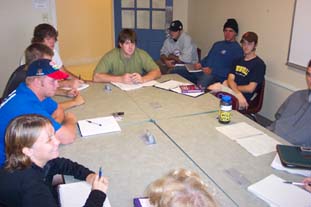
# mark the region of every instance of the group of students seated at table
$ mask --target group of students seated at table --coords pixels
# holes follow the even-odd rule
[[[86,202],[86,206],[101,206],[105,199],[109,181],[104,177],[100,178],[93,172],[79,164],[63,158],[58,158],[58,145],[72,143],[75,139],[77,117],[65,109],[83,104],[84,100],[76,88],[84,81],[72,74],[68,74],[55,48],[58,34],[54,27],[48,24],[40,24],[35,28],[32,43],[25,51],[25,61],[12,75],[5,90],[5,95],[0,107],[0,184],[0,206],[57,206],[57,196],[52,187],[53,175],[60,174],[74,175],[78,179],[85,180],[93,186],[91,194]],[[258,42],[258,35],[253,32],[246,32],[241,39],[242,48],[235,40],[238,33],[238,25],[235,19],[228,19],[223,27],[224,40],[215,43],[205,58],[199,63],[196,51],[196,47],[190,36],[183,32],[182,23],[178,20],[171,23],[169,29],[170,36],[166,39],[161,50],[161,58],[157,63],[143,50],[136,47],[137,37],[133,29],[123,29],[120,33],[118,39],[118,47],[111,50],[101,58],[94,71],[93,82],[120,82],[130,84],[142,83],[159,78],[162,72],[177,73],[196,84],[212,90],[219,90],[221,84],[229,86],[235,93],[241,108],[247,108],[249,100],[263,83],[266,67],[264,63],[255,53]],[[150,201],[157,206],[175,206],[172,204],[180,202],[180,206],[216,206],[215,202],[204,184],[195,173],[185,170],[179,170],[172,173],[150,185],[149,191]],[[311,60],[306,73],[308,89],[296,92],[288,98],[278,111],[276,115],[276,121],[271,125],[270,129],[293,144],[307,146],[311,146],[311,139],[307,129],[310,118]],[[183,67],[173,67],[177,63],[190,63],[203,72],[190,73]],[[58,104],[52,98],[55,95],[64,95],[73,99]],[[306,189],[310,191],[311,178],[305,179]],[[180,195],[173,198],[163,198],[169,194]],[[189,204],[201,201],[202,205]],[[165,193],[169,190],[180,193]],[[64,90],[63,87],[69,87],[71,90]],[[193,201],[196,197],[200,201]],[[193,194],[200,191],[199,195]]]

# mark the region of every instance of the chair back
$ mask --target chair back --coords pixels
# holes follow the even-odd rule
[[[249,106],[247,110],[244,112],[242,113],[250,114],[254,114],[258,113],[261,109],[263,104],[264,95],[265,85],[265,80],[264,80],[261,86],[257,92],[257,94],[255,98],[249,102]]]
[[[200,62],[201,60],[201,49],[199,48],[197,48],[198,61]]]

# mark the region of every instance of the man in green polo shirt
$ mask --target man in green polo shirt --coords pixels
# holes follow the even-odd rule
[[[118,37],[118,48],[113,49],[103,56],[97,65],[93,75],[93,82],[119,82],[123,83],[132,84],[143,83],[160,77],[161,75],[160,69],[150,56],[143,50],[136,48],[136,34],[134,30],[130,29],[123,29],[120,33]]]

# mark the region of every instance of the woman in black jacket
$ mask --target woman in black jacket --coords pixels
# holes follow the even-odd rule
[[[58,150],[59,142],[55,135],[54,129],[48,119],[39,115],[24,115],[16,118],[11,122],[7,129],[5,138],[6,146],[6,163],[0,170],[0,206],[30,206],[34,207],[38,206],[53,207],[58,206],[58,200],[53,192],[52,181],[54,175],[58,174],[73,175],[76,179],[85,180],[92,185],[92,190],[84,206],[102,206],[105,199],[108,186],[108,180],[103,177],[99,178],[96,174],[83,166],[64,158],[58,158],[59,153]]]

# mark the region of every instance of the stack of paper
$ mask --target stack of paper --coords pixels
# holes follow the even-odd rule
[[[244,122],[243,122],[235,124],[218,127],[216,127],[216,129],[231,139],[235,141],[239,144],[254,156],[258,156],[275,151],[276,149],[276,145],[280,143],[272,138],[265,134],[261,131],[255,128]]]
[[[114,132],[121,131],[121,129],[115,118],[112,116],[109,116],[105,117],[101,117],[83,120],[79,120],[78,123],[79,128],[82,136],[86,136],[104,133]]]
[[[168,80],[170,81],[167,81],[153,85],[158,88],[160,88],[166,90],[168,90],[181,94],[193,97],[196,97],[201,95],[205,93],[204,92],[188,93],[182,93],[182,91],[180,87],[182,85],[194,85],[190,83],[186,83],[173,80]]]
[[[294,185],[284,183],[284,180],[272,174],[260,181],[248,187],[248,190],[266,202],[271,206],[290,207],[296,206],[303,207],[311,207],[311,194],[308,192]]]
[[[311,175],[311,170],[298,169],[297,167],[297,169],[284,167],[281,162],[278,154],[276,154],[276,155],[272,163],[271,162],[271,167],[273,167],[275,169],[285,171],[292,174],[296,174],[306,176],[306,177],[310,177]]]
[[[152,86],[158,83],[157,81],[151,80],[153,81],[149,81],[141,84],[128,84],[116,82],[110,82],[114,85],[125,91],[135,90],[140,88],[148,86]]]
[[[59,185],[59,196],[60,202],[62,207],[64,207],[84,206],[84,205],[91,191],[91,187],[87,182],[84,181],[72,183],[67,184],[63,184]],[[111,207],[108,197],[106,197],[106,199],[103,205],[103,207]]]

